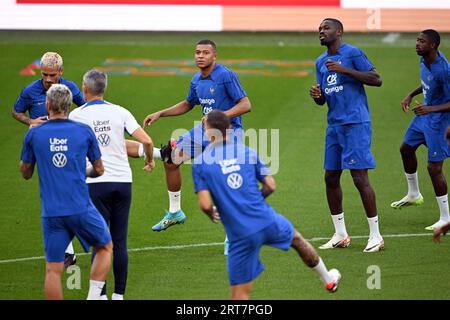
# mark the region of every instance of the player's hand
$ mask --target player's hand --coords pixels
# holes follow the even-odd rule
[[[417,101],[415,101],[415,108],[414,106],[413,110],[416,115],[425,115],[431,112],[431,109],[432,108],[423,106],[424,105]]]
[[[446,131],[445,136],[445,137],[449,142],[450,144],[450,126],[449,126]]]
[[[145,165],[143,169],[144,170],[148,172],[152,172],[155,166],[155,161],[153,159],[150,161],[145,161]]]
[[[30,126],[29,127],[31,128],[36,126],[47,121],[48,119],[48,117],[46,116],[42,116],[34,119],[30,119],[30,123],[29,121]]]
[[[216,224],[220,222],[221,219],[216,207],[214,205],[213,208],[213,212],[210,216],[211,221]]]
[[[310,88],[310,96],[314,99],[321,99],[322,97],[322,92],[319,84],[315,85]]]
[[[144,120],[143,125],[144,128],[151,125],[151,124],[155,122],[160,118],[161,114],[159,111],[152,114],[146,116]]]
[[[436,243],[440,243],[441,237],[442,235],[446,235],[446,234],[450,228],[450,223],[448,223],[444,225],[435,229],[434,232],[433,237],[433,241]]]
[[[409,109],[410,103],[411,105],[412,97],[409,95],[407,96],[402,100],[401,105],[404,112],[406,113]]]
[[[345,73],[347,69],[348,68],[343,67],[340,62],[338,62],[331,60],[327,60],[325,63],[325,65],[330,72]]]

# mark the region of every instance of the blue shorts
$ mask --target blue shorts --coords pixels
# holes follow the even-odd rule
[[[86,213],[67,216],[53,217],[42,217],[43,238],[45,255],[47,262],[64,262],[65,250],[75,235],[82,245],[85,252],[89,251],[90,245],[95,248],[104,246],[112,240],[106,222],[96,208],[92,205]]]
[[[364,123],[351,124],[338,126],[328,127],[326,133],[324,165],[324,170],[364,169],[371,169],[375,168],[375,162],[370,149],[371,145],[371,122],[366,122]]]
[[[196,157],[202,153],[205,148],[209,145],[209,141],[205,133],[204,126],[200,122],[200,124],[194,127],[188,132],[182,136],[177,140],[177,148],[188,154],[191,158],[191,159]],[[236,128],[231,130],[233,137],[228,136],[228,140],[229,139],[233,138],[235,142],[243,142],[243,128]]]
[[[265,228],[245,238],[234,241],[230,241],[227,263],[228,272],[230,285],[234,285],[243,284],[254,280],[265,269],[259,259],[259,253],[262,246],[267,245],[284,250],[288,250],[290,248],[294,234],[294,228],[290,222],[283,216],[279,214],[275,214],[275,221]]]
[[[410,124],[406,132],[403,143],[412,147],[416,147],[422,144],[426,145],[428,149],[428,162],[441,162],[450,156],[450,148],[444,136],[449,123],[446,122],[434,123],[429,122],[427,118],[422,116],[415,116],[415,117]]]

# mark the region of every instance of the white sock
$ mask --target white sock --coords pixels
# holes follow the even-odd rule
[[[101,295],[99,299],[100,300],[108,300],[108,298],[106,294],[105,295]]]
[[[70,242],[65,251],[65,253],[72,254],[74,254],[74,251],[73,244],[74,243]]]
[[[450,221],[449,207],[448,202],[448,194],[446,194],[446,195],[438,197],[436,197],[438,204],[440,212],[440,220],[445,221]]]
[[[170,213],[174,213],[180,210],[181,210],[181,189],[180,191],[174,192],[168,191],[169,197],[169,201],[170,205],[169,210]]]
[[[153,158],[156,159],[161,159],[160,150],[159,148],[155,148],[154,146],[153,151]],[[145,157],[145,153],[144,151],[143,144],[139,144],[138,153],[139,157]]]
[[[411,198],[415,199],[416,198],[420,195],[420,192],[418,182],[418,175],[416,171],[415,173],[411,174],[405,173],[405,175],[407,179],[408,189],[408,197]]]
[[[326,284],[330,283],[333,279],[331,278],[327,269],[321,257],[319,257],[319,263],[314,267],[313,268],[319,275],[323,283]]]
[[[90,285],[87,300],[100,300],[101,293],[103,288],[105,284],[105,281],[102,281],[90,280]]]
[[[336,233],[337,234],[341,236],[347,236],[347,234],[344,217],[344,212],[343,212],[340,214],[336,215],[332,215],[332,218]]]
[[[123,300],[123,295],[114,293],[113,294],[111,298],[111,300]]]
[[[370,233],[369,238],[373,238],[380,239],[382,238],[380,233],[379,231],[378,216],[374,216],[376,217],[369,218],[369,217],[367,218],[370,230]]]

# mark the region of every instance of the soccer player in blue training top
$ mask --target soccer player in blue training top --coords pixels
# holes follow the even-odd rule
[[[347,233],[345,225],[340,181],[342,170],[349,169],[354,183],[360,194],[364,207],[370,230],[369,241],[363,252],[375,252],[381,250],[384,246],[384,242],[379,230],[375,193],[369,181],[368,170],[376,166],[370,149],[371,143],[371,125],[367,99],[363,85],[381,86],[382,81],[374,66],[360,49],[342,42],[343,26],[340,21],[332,18],[326,18],[321,23],[319,29],[319,37],[321,45],[326,46],[328,50],[316,59],[316,67],[317,85],[311,87],[310,95],[319,106],[327,103],[328,108],[324,166],[327,198],[335,229],[335,233],[330,240],[318,248],[323,249],[342,248],[350,245],[350,238]]]
[[[222,110],[230,117],[235,140],[243,140],[243,127],[241,115],[251,111],[251,103],[236,74],[221,64],[216,63],[217,55],[216,44],[210,40],[202,40],[197,43],[195,51],[195,62],[200,71],[193,76],[186,99],[169,108],[154,113],[147,116],[144,121],[144,126],[149,126],[161,117],[174,116],[180,115],[190,111],[195,105],[201,105],[203,115],[207,115],[211,110],[218,109]],[[155,231],[164,230],[173,225],[184,222],[186,217],[181,208],[180,202],[181,192],[181,180],[180,165],[185,161],[193,158],[200,154],[209,143],[204,134],[204,126],[200,123],[176,141],[170,141],[168,145],[161,149],[161,156],[164,163],[170,203],[169,211],[160,222],[151,228]]]
[[[20,94],[14,105],[12,114],[15,119],[29,126],[33,126],[45,122],[48,116],[45,103],[47,90],[54,84],[60,83],[65,85],[72,91],[73,101],[78,107],[85,103],[84,99],[79,89],[75,83],[62,78],[63,71],[63,59],[58,53],[52,52],[47,52],[41,57],[40,66],[42,77],[28,85]],[[76,263],[76,258],[71,241],[66,249],[65,264],[65,268]],[[27,111],[29,116],[25,115]]]
[[[440,220],[424,229],[429,230],[434,230],[450,221],[447,185],[442,169],[444,160],[450,156],[450,149],[444,135],[447,128],[450,124],[450,64],[438,49],[440,42],[440,34],[434,30],[429,29],[421,32],[417,38],[416,45],[416,53],[421,56],[420,63],[420,71],[421,85],[405,97],[401,103],[403,111],[407,112],[413,97],[422,93],[424,98],[423,104],[416,101],[413,110],[416,115],[410,124],[406,132],[403,143],[400,148],[404,168],[408,186],[408,194],[400,200],[392,203],[391,207],[396,209],[406,206],[417,206],[423,204],[423,198],[420,192],[418,183],[416,149],[423,144],[428,147],[428,170],[434,189],[440,212]]]
[[[68,120],[67,116],[72,102],[72,94],[67,86],[60,84],[54,84],[47,92],[46,108],[49,115],[49,121],[30,129],[25,136],[22,151],[20,168],[24,179],[31,179],[36,163],[38,168],[41,204],[43,236],[46,264],[45,291],[47,299],[63,299],[63,292],[60,279],[64,268],[64,250],[75,235],[79,239],[84,249],[88,252],[90,245],[96,249],[96,256],[91,268],[88,299],[99,299],[110,268],[112,245],[111,237],[105,221],[90,200],[88,187],[85,181],[86,175],[93,177],[103,175],[104,169],[96,137],[89,126],[76,122]],[[86,171],[86,157],[92,164],[92,168]]]
[[[436,242],[440,242],[440,238],[443,233],[445,235],[450,229],[450,222],[447,222],[447,223],[437,227],[438,228],[435,228],[433,236],[433,240]],[[445,137],[450,144],[450,126],[446,129]]]
[[[115,288],[111,300],[122,300],[125,292],[128,272],[128,261],[127,242],[128,226],[132,194],[132,172],[128,160],[124,132],[127,132],[143,144],[146,153],[144,169],[149,172],[154,168],[153,151],[153,143],[151,139],[138,123],[134,117],[127,109],[104,100],[104,96],[107,86],[107,76],[104,72],[94,69],[84,73],[82,91],[88,103],[75,109],[69,114],[69,119],[83,123],[90,126],[100,144],[105,173],[100,177],[87,179],[91,200],[109,225],[113,243],[113,265]],[[107,299],[105,285],[102,295],[102,299]]]
[[[261,161],[256,152],[240,142],[236,142],[229,138],[230,129],[230,119],[225,113],[219,110],[213,110],[206,116],[205,125],[206,134],[211,142],[200,156],[195,158],[192,169],[195,191],[197,195],[200,208],[215,223],[221,220],[230,240],[229,254],[227,259],[229,279],[232,299],[249,299],[253,281],[264,269],[259,259],[259,253],[262,246],[267,245],[285,250],[293,247],[307,266],[314,269],[319,275],[327,290],[334,293],[337,289],[341,276],[338,270],[334,269],[328,271],[325,265],[314,249],[300,234],[285,217],[277,213],[265,200],[275,189],[275,182],[268,169]],[[259,190],[258,181],[263,184]]]

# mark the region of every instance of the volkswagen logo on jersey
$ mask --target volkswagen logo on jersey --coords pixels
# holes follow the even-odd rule
[[[337,83],[337,74],[335,73],[328,75],[327,80],[328,85],[336,85]]]
[[[67,157],[62,153],[57,153],[53,155],[52,160],[53,164],[57,167],[60,168],[64,167],[67,163]]]
[[[109,135],[108,135],[104,133],[102,134],[100,134],[97,139],[101,146],[105,147],[109,145],[110,141],[110,139]]]
[[[228,176],[227,181],[228,186],[233,189],[237,189],[241,187],[243,182],[243,179],[241,175],[237,173],[233,173]]]

